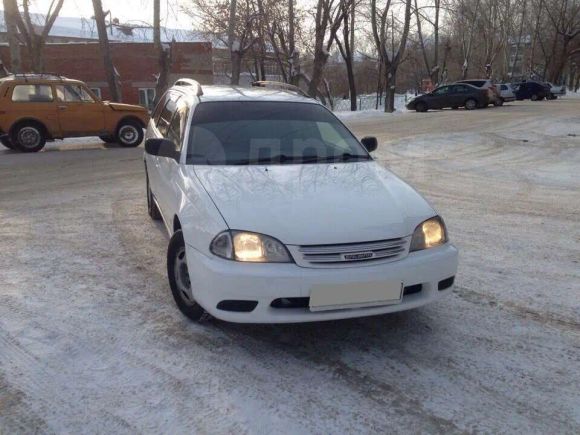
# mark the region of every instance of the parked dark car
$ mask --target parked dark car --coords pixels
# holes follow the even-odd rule
[[[515,84],[516,89],[515,94],[517,100],[522,100],[529,99],[533,101],[539,101],[550,97],[551,94],[549,86],[543,83],[538,82],[534,81],[525,81],[520,83]]]
[[[424,112],[430,109],[455,108],[464,107],[468,110],[472,110],[481,107],[487,106],[489,103],[487,90],[478,88],[474,86],[466,84],[453,84],[449,85],[444,85],[437,88],[430,93],[420,95],[412,99],[407,105],[407,109],[419,112]]]
[[[468,79],[455,82],[457,83],[468,84],[479,88],[487,90],[488,98],[488,104],[492,104],[495,106],[503,106],[504,101],[498,89],[493,80],[489,79]]]

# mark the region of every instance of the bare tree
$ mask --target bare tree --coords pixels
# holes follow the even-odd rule
[[[371,0],[371,25],[376,48],[382,65],[385,90],[385,101],[384,108],[385,112],[392,112],[395,110],[394,106],[395,88],[398,68],[402,62],[407,43],[410,25],[411,15],[411,4],[412,0],[404,0],[404,8],[403,27],[400,34],[398,45],[395,45],[395,34],[394,17],[391,0],[387,0],[379,9],[377,4],[377,0]],[[388,35],[389,19],[389,13],[391,13],[391,39],[390,43],[391,49],[389,51],[389,39]]]
[[[357,111],[357,96],[356,83],[354,71],[354,52],[355,26],[355,18],[356,4],[353,0],[350,5],[350,10],[343,12],[343,25],[342,23],[343,37],[342,42],[336,33],[335,39],[341,55],[345,62],[349,87],[350,106],[352,111]],[[349,6],[344,2],[340,4],[343,8]]]
[[[256,22],[258,15],[253,0],[193,0],[194,8],[183,7],[184,12],[195,18],[201,18],[202,28],[208,37],[217,43],[227,47],[230,55],[231,72],[230,83],[238,86],[242,67],[242,61],[249,50],[253,48],[257,40],[256,36]]]
[[[107,28],[101,0],[93,0],[93,7],[95,16],[95,20],[99,37],[99,42],[109,89],[112,102],[113,101],[121,101],[121,95],[118,82],[113,63],[110,48],[107,32]]]
[[[21,72],[21,68],[22,62],[20,44],[18,37],[18,21],[19,13],[16,0],[3,0],[4,8],[4,13],[7,35],[10,50],[11,64],[11,68],[12,72],[17,73]]]
[[[168,87],[170,70],[171,68],[171,46],[166,47],[162,44],[161,37],[160,0],[154,0],[154,15],[153,24],[154,46],[156,50],[158,58],[159,72],[157,78],[155,98],[155,105],[157,103]]]
[[[328,60],[330,50],[345,14],[348,14],[352,0],[318,0],[314,22],[314,55],[312,73],[308,85],[308,94],[313,97],[322,96],[319,87],[323,80],[323,76],[324,68]]]
[[[58,16],[63,5],[64,0],[52,0],[51,2],[43,24],[34,24],[29,8],[31,0],[23,0],[22,4],[23,12],[21,13],[18,7],[14,8],[15,0],[10,0],[4,4],[7,4],[10,11],[11,27],[15,21],[21,37],[27,49],[31,68],[33,72],[43,72],[44,66],[43,50],[48,36]]]
[[[414,8],[417,24],[417,36],[419,40],[422,55],[426,71],[434,85],[438,84],[441,69],[439,63],[439,43],[441,0],[434,0],[432,6],[434,17],[432,22],[428,14],[422,13],[417,1],[418,0],[414,0]],[[433,54],[431,60],[430,58],[425,41],[422,24],[423,20],[429,22],[433,27],[433,46],[432,50]]]

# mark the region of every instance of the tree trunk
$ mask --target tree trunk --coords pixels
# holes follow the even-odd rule
[[[98,30],[99,42],[109,89],[111,98],[111,100],[117,102],[121,101],[121,95],[111,55],[106,26],[104,13],[103,12],[101,0],[93,0],[93,5],[97,30]]]
[[[18,38],[17,19],[16,14],[19,14],[16,0],[3,0],[4,8],[4,13],[7,36],[10,51],[11,65],[11,72],[16,73],[20,73],[22,64],[20,44]]]
[[[241,70],[242,57],[240,52],[235,50],[231,52],[231,78],[230,85],[239,85]]]
[[[153,21],[154,39],[154,46],[157,51],[159,72],[156,85],[155,100],[155,104],[157,104],[159,100],[168,88],[169,77],[171,65],[171,46],[169,49],[163,46],[161,39],[160,8],[160,0],[154,0],[154,17]]]
[[[385,68],[387,72],[385,76],[385,100],[384,109],[385,113],[391,113],[395,111],[395,107],[394,103],[396,86],[396,72],[393,72],[393,66]]]
[[[235,32],[237,17],[236,19],[237,9],[237,0],[230,0],[228,30],[228,48],[230,52],[231,68],[231,76],[230,85],[239,85],[240,74],[241,70],[241,49],[239,41],[235,41]]]

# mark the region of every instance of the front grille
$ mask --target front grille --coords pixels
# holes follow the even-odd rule
[[[343,244],[321,245],[313,245],[299,246],[296,253],[298,257],[297,263],[308,266],[321,267],[328,267],[340,265],[353,265],[365,263],[392,261],[402,258],[407,254],[409,247],[409,237],[368,242]]]

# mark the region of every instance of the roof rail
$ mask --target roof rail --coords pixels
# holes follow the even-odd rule
[[[180,78],[175,82],[174,86],[185,87],[191,86],[197,88],[196,94],[198,97],[203,95],[203,90],[201,84],[197,81],[193,79],[185,78]]]
[[[23,78],[26,82],[29,79],[41,79],[58,80],[62,81],[68,78],[58,74],[52,73],[16,73],[11,76],[12,78],[17,79]]]
[[[297,93],[305,97],[311,98],[309,95],[297,86],[282,82],[274,81],[255,81],[251,83],[251,87],[261,87],[266,88],[279,89]]]

